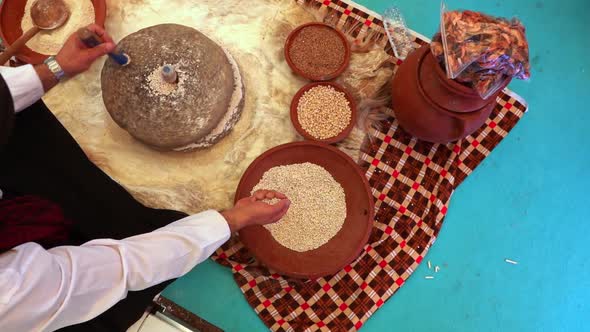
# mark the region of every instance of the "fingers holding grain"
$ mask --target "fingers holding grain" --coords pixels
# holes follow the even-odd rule
[[[281,200],[279,196],[263,201],[269,204],[268,209],[275,209],[277,223],[273,223],[263,226],[268,229],[275,240],[287,248],[300,252],[316,249],[330,240],[341,228],[346,217],[346,203],[344,190],[340,184],[332,177],[330,173],[321,166],[309,163],[274,167],[266,172],[255,188],[272,188],[289,198]],[[253,195],[259,192],[254,190]]]
[[[252,196],[253,197],[257,200],[262,200],[266,199],[267,194],[271,191],[267,190],[261,189],[262,190],[258,190],[253,193]]]
[[[279,199],[286,199],[287,197],[283,194],[279,192],[272,190],[261,189],[254,192],[252,195],[256,200],[271,200],[276,198]]]
[[[277,202],[270,204],[272,203],[265,203],[268,207],[269,211],[273,216],[270,222],[268,223],[273,223],[278,221],[287,213],[289,208],[291,204],[290,200],[286,199],[282,199]]]
[[[286,199],[287,197],[283,194],[279,192],[271,190],[266,196],[267,199],[275,199],[273,198],[282,199]]]

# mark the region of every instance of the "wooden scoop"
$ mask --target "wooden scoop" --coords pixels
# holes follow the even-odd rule
[[[31,16],[34,26],[21,36],[0,55],[0,65],[4,64],[15,54],[32,38],[41,30],[52,30],[62,26],[68,19],[70,15],[70,12],[63,0],[36,0],[31,7]]]

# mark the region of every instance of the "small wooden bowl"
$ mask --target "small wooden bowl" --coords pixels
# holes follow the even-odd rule
[[[331,82],[313,82],[304,86],[296,93],[291,102],[290,111],[291,122],[298,133],[306,139],[312,141],[322,142],[328,144],[333,144],[344,140],[350,133],[354,127],[356,119],[357,113],[356,103],[354,99],[346,89],[337,83]],[[320,139],[316,138],[303,129],[298,119],[298,106],[299,100],[304,93],[312,88],[320,85],[333,87],[337,91],[345,93],[346,99],[348,100],[351,111],[351,120],[347,127],[338,135],[327,139]]]
[[[24,13],[27,0],[3,0],[0,6],[0,36],[6,45],[10,45],[24,33],[21,28],[21,24]],[[38,53],[25,46],[16,55],[17,59],[25,63],[34,64],[41,64],[50,55],[47,55]],[[93,3],[95,14],[95,24],[104,27],[107,9],[106,8],[106,0],[79,0],[82,1],[90,1]]]
[[[313,81],[326,81],[331,80],[342,74],[349,64],[351,55],[350,46],[344,34],[340,31],[324,23],[313,22],[304,24],[294,29],[287,37],[284,49],[284,55],[287,62],[291,69],[298,75]],[[290,56],[290,52],[289,51],[295,37],[305,28],[311,26],[319,26],[328,28],[337,33],[345,46],[345,52],[344,61],[336,71],[327,75],[321,76],[313,76],[305,73],[295,65]]]
[[[337,234],[325,244],[316,249],[304,252],[298,252],[288,249],[277,242],[268,230],[259,225],[247,227],[239,231],[239,237],[243,244],[261,263],[283,275],[297,278],[312,279],[334,274],[356,259],[368,241],[374,223],[374,198],[364,173],[358,165],[347,155],[334,147],[322,143],[305,141],[285,144],[268,150],[254,160],[244,173],[236,190],[235,201],[249,196],[253,188],[260,180],[265,172],[276,166],[286,165],[309,162],[320,166],[327,170],[342,187],[346,196],[346,203],[347,215],[343,226]]]

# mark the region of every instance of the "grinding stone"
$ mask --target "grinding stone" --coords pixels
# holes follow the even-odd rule
[[[158,149],[171,150],[187,150],[211,146],[227,134],[239,118],[243,104],[243,86],[237,64],[228,52],[200,32],[192,28],[175,24],[162,24],[140,30],[122,39],[119,45],[131,58],[130,64],[122,67],[109,58],[103,67],[101,80],[103,100],[107,110],[115,122],[139,140]],[[171,64],[177,69],[179,81],[177,89],[168,95],[155,92],[150,88],[148,78],[150,74],[165,64]]]

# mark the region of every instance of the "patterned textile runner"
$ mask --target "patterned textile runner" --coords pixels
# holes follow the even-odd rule
[[[493,113],[483,126],[473,134],[462,140],[444,145],[417,140],[399,128],[392,112],[379,131],[373,130],[370,134],[373,139],[363,149],[360,162],[370,183],[375,200],[375,222],[369,242],[359,258],[334,276],[312,280],[298,280],[285,278],[258,264],[235,237],[212,257],[223,265],[231,267],[236,282],[250,304],[265,324],[273,331],[341,331],[357,330],[401,287],[423,260],[441,228],[454,190],[491,152],[516,124],[527,110],[527,105],[519,96],[506,89],[499,96]],[[384,33],[379,16],[352,2],[321,0],[299,0],[298,3],[314,10],[328,10],[341,21],[354,20],[362,23],[356,33],[361,34],[371,29]],[[415,34],[417,46],[428,41]],[[402,60],[394,59],[394,63],[401,64]],[[391,55],[391,49],[385,49]]]

